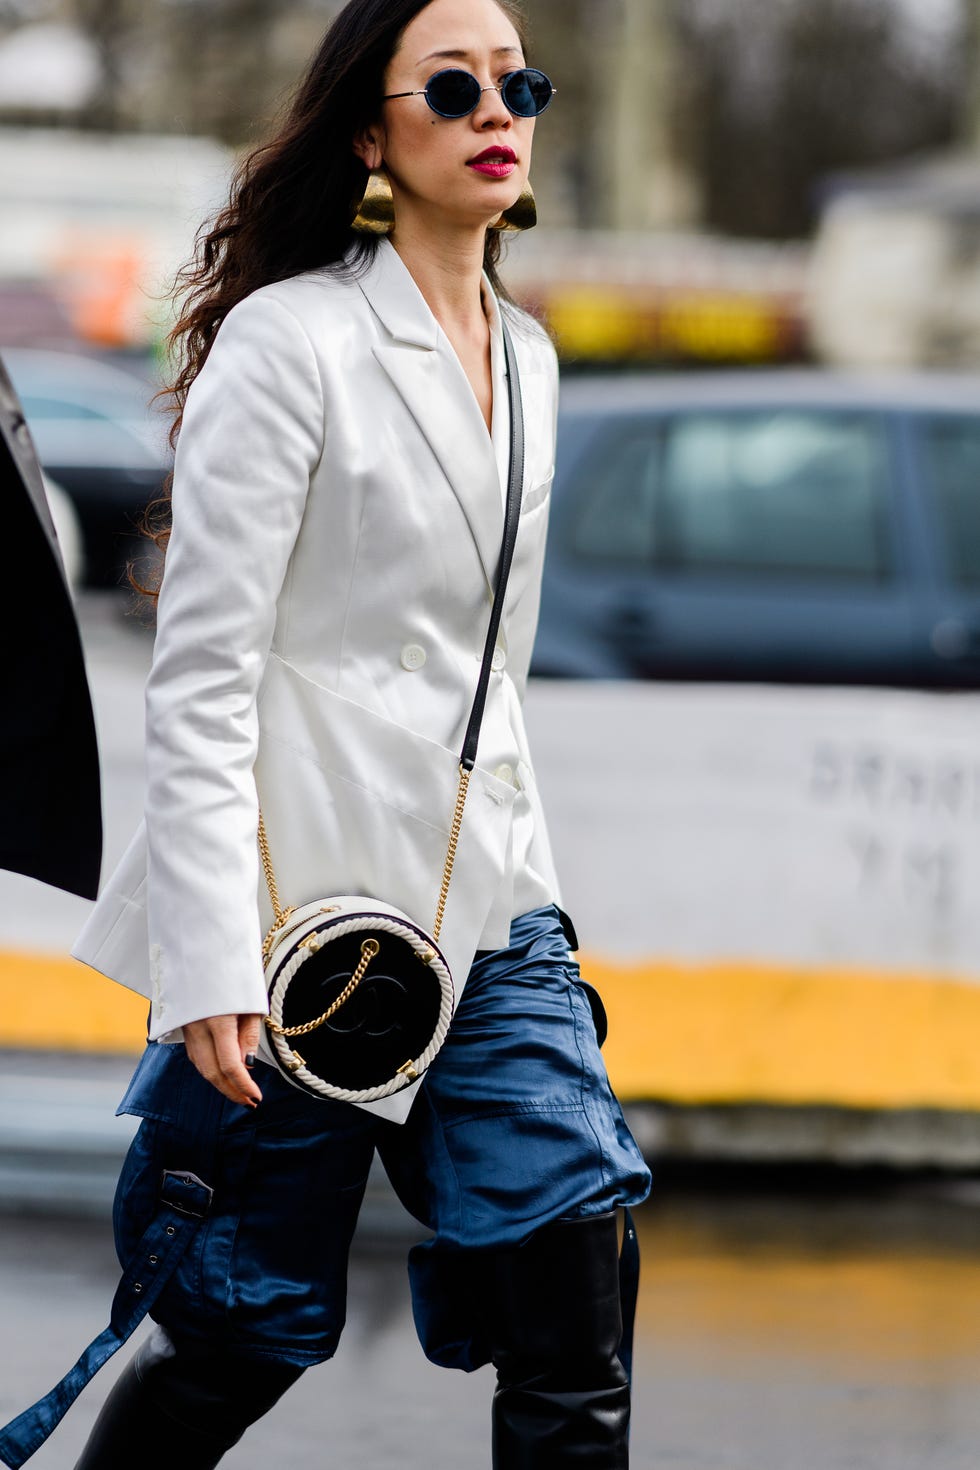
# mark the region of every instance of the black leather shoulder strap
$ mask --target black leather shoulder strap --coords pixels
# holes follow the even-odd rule
[[[504,599],[518,533],[524,475],[525,441],[522,398],[515,350],[502,310],[498,307],[503,334],[508,387],[511,431],[510,465],[502,546],[497,571],[492,605],[480,676],[460,758],[462,768],[470,772],[475,764],[480,731],[484,713],[493,657],[502,614]]]

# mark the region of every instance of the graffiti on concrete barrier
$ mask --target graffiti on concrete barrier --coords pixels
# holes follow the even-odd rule
[[[968,821],[980,821],[980,765],[941,756],[917,755],[889,750],[886,746],[854,745],[824,741],[814,746],[809,787],[814,799],[823,802],[853,803],[868,810],[930,814]]]
[[[899,895],[903,903],[929,910],[937,920],[953,915],[961,889],[962,856],[957,839],[959,832],[980,819],[980,766],[944,755],[918,754],[877,745],[822,741],[813,748],[809,784],[810,795],[817,804],[847,814],[847,847],[853,861],[853,879],[860,895],[870,898],[886,890]]]

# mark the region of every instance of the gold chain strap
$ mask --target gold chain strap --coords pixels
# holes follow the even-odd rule
[[[274,945],[276,935],[295,911],[295,906],[283,909],[280,902],[263,816],[260,808],[258,820],[258,844],[267,887],[274,914],[274,921],[264,938],[262,948],[263,965],[267,965]]]
[[[377,939],[369,938],[361,942],[362,958],[346,987],[323,1014],[315,1020],[292,1027],[284,1027],[276,1023],[270,1018],[266,1018],[267,1028],[279,1036],[289,1038],[307,1035],[324,1025],[346,1002],[354,993],[361,981],[371,960],[376,957],[381,949]]]
[[[438,941],[440,934],[448,892],[453,870],[470,776],[470,772],[460,765],[460,777],[441,885],[433,931],[433,938]]]
[[[433,937],[437,942],[440,936],[448,893],[454,867],[470,776],[470,772],[461,765],[459,782],[433,929]],[[295,906],[283,908],[280,901],[263,815],[260,809],[258,821],[258,842],[265,879],[274,914],[274,922],[265,936],[262,947],[263,963],[267,965],[278,933],[296,910]],[[337,1009],[356,988],[354,981],[334,1004]],[[325,1015],[317,1022],[307,1026],[308,1031],[325,1022]],[[302,1030],[277,1032],[282,1035],[303,1034]],[[359,965],[358,983],[364,974]]]

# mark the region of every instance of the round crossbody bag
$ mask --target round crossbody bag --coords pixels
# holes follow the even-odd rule
[[[377,1102],[411,1085],[424,1074],[446,1039],[455,1006],[454,980],[439,941],[471,772],[474,767],[504,598],[518,532],[524,465],[524,426],[519,376],[511,337],[502,316],[511,426],[511,450],[503,537],[481,670],[460,759],[459,781],[432,933],[399,909],[365,896],[336,895],[295,907],[284,907],[280,901],[266,828],[260,811],[257,841],[275,919],[262,944],[270,1007],[265,1023],[274,1056],[282,1072],[294,1085],[317,1097],[356,1103]]]

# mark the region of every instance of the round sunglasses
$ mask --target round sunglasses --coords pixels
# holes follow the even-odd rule
[[[423,90],[387,95],[384,100],[423,95],[431,110],[441,117],[455,119],[467,116],[476,109],[484,92],[497,91],[510,112],[519,118],[535,118],[547,108],[557,90],[543,72],[530,68],[523,68],[507,74],[499,86],[481,87],[479,80],[469,72],[455,67],[438,71],[432,76]]]

